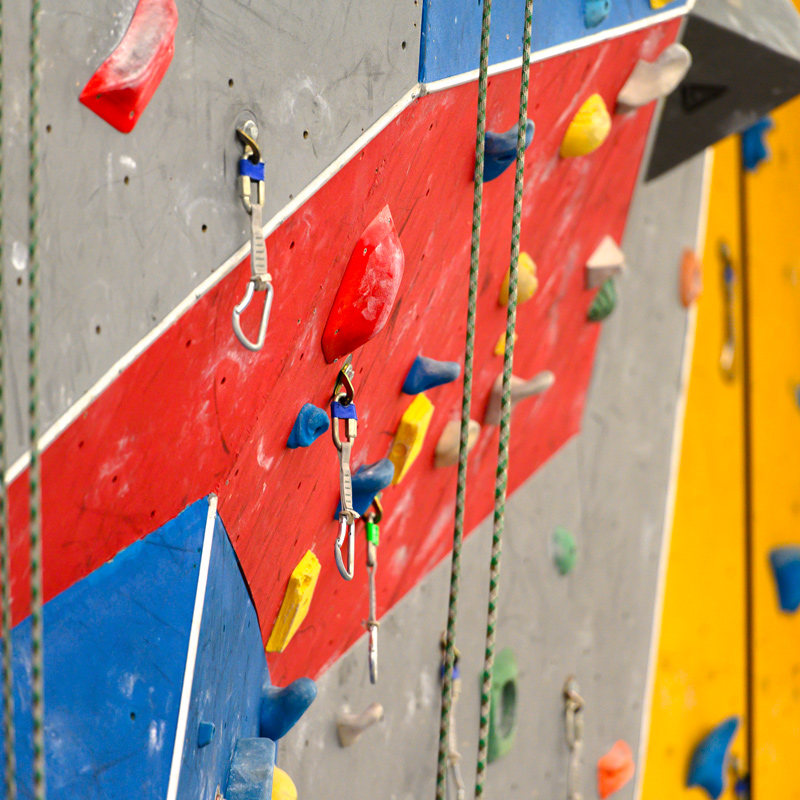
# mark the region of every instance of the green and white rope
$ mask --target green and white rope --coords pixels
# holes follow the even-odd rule
[[[0,582],[2,586],[0,624],[0,636],[2,640],[3,703],[4,767],[5,797],[9,800],[17,800],[16,773],[13,678],[12,644],[11,637],[12,619],[10,581],[10,536],[8,520],[7,489],[5,481],[6,463],[5,440],[5,407],[4,384],[5,347],[4,328],[4,292],[3,203],[4,186],[3,165],[3,11],[2,0],[0,0]]]
[[[45,800],[46,792],[45,769],[44,709],[43,653],[43,624],[42,620],[43,586],[42,572],[41,467],[39,447],[39,361],[41,312],[39,278],[40,240],[39,182],[40,162],[39,152],[40,40],[40,0],[32,0],[30,21],[29,60],[29,247],[28,279],[29,293],[28,377],[29,399],[29,436],[30,458],[29,477],[31,620],[31,680],[33,735],[33,784],[35,800]]]
[[[504,528],[507,487],[511,414],[511,385],[518,290],[518,265],[524,178],[524,169],[527,117],[533,0],[526,0],[516,162],[516,168],[509,284],[509,293],[505,345],[500,431],[495,489],[495,497],[485,652],[485,659],[481,692],[480,724],[475,791],[475,799],[482,798],[486,772],[491,704],[491,693],[502,542]]]
[[[454,654],[460,571],[460,560],[463,537],[470,415],[471,405],[478,282],[486,120],[486,102],[488,82],[488,61],[491,15],[491,0],[484,0],[482,17],[475,158],[473,210],[467,320],[459,454],[449,602],[446,635],[436,787],[436,800],[445,800],[446,793],[450,715],[452,703]]]

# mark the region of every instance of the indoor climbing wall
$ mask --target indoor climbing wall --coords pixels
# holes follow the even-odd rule
[[[687,316],[678,296],[678,269],[683,248],[696,248],[701,231],[704,161],[702,157],[653,182],[638,186],[623,242],[630,270],[620,284],[620,304],[602,331],[581,432],[513,495],[507,510],[497,636],[498,652],[511,647],[517,661],[515,742],[508,755],[489,765],[486,792],[490,796],[566,797],[569,753],[565,738],[564,683],[573,674],[585,703],[584,736],[578,787],[585,798],[597,797],[597,762],[620,739],[630,745],[638,772],[643,710],[647,704],[649,653],[665,515],[668,506],[673,430],[683,381]],[[398,799],[430,795],[435,776],[440,694],[440,640],[445,620],[450,567],[447,560],[421,581],[381,620],[381,676],[375,687],[368,681],[366,636],[318,680],[319,697],[280,749],[278,763],[296,778],[299,796],[345,793],[351,787],[364,796],[384,795],[387,785]],[[461,688],[457,706],[457,744],[468,794],[474,785],[480,679],[483,657],[491,531],[489,519],[468,540],[462,558],[461,594],[457,634]],[[382,705],[385,717],[345,750],[338,744],[336,723],[343,711],[361,713],[376,701]],[[564,528],[574,540],[578,555],[572,565],[559,560],[555,533]],[[613,796],[634,798],[635,779]]]
[[[200,576],[214,574],[208,531],[217,530],[242,569],[236,607],[257,618],[273,685],[320,677],[323,695],[281,751],[300,790],[309,795],[323,775],[352,777],[352,755],[330,746],[336,710],[366,701],[364,625],[369,603],[363,527],[359,522],[354,581],[343,582],[335,563],[340,468],[325,416],[345,356],[353,352],[352,380],[359,418],[351,465],[384,489],[376,592],[382,646],[380,682],[370,695],[385,706],[383,770],[368,779],[399,780],[406,794],[432,775],[438,710],[438,643],[445,616],[445,564],[452,542],[455,469],[440,442],[459,414],[473,190],[478,33],[473,3],[283,3],[262,8],[231,2],[209,7],[171,0],[97,1],[89,9],[62,1],[45,7],[43,26],[43,448],[45,598],[50,608],[87,586],[213,492],[204,543],[182,548]],[[518,676],[518,738],[535,741],[546,757],[531,766],[502,731],[507,769],[490,779],[509,788],[533,781],[543,796],[565,788],[568,754],[564,741],[563,682],[573,672],[586,702],[582,786],[595,786],[598,759],[630,797],[648,675],[650,635],[687,320],[674,290],[681,249],[697,242],[701,200],[701,160],[643,187],[628,219],[658,98],[678,85],[689,61],[638,101],[630,75],[667,66],[688,4],[644,1],[537,3],[521,236],[526,287],[519,315],[514,371],[531,393],[514,410],[509,491],[524,487],[510,506],[507,581],[498,636],[515,651],[498,658],[509,684]],[[267,725],[263,708],[295,702],[256,686],[264,665],[255,656],[243,666],[248,692],[220,710],[196,687],[239,685],[221,655],[237,648],[226,627],[204,640],[203,625],[225,594],[197,581],[194,610],[183,609],[175,664],[177,720],[149,720],[140,706],[121,715],[133,741],[169,726],[151,793],[177,799],[180,769],[195,775],[208,793],[230,760],[244,786],[254,753],[270,766],[286,727]],[[491,395],[501,367],[513,192],[509,147],[519,110],[521,1],[497,2],[487,106],[487,139],[470,470],[465,531],[476,530],[491,510],[498,436]],[[9,389],[14,613],[21,631],[27,611],[24,409],[25,203],[8,202],[6,283],[11,286]],[[469,538],[459,641],[463,687],[459,708],[459,741],[474,747],[487,534]],[[8,198],[24,198],[25,15],[13,8],[7,21],[9,86]],[[232,315],[260,261],[264,236],[274,297],[262,349],[247,350],[234,333]],[[262,230],[239,198],[240,172],[258,186],[264,160]],[[263,300],[259,290],[241,323],[252,339]],[[380,272],[380,288],[364,293],[363,271]],[[240,723],[241,749],[226,729],[227,712]],[[422,355],[435,377],[414,375]],[[312,763],[304,740],[323,746]],[[131,53],[149,66],[133,76]],[[236,633],[252,651],[253,631]]]
[[[711,190],[704,293],[698,305],[697,340],[689,393],[654,696],[644,798],[741,796],[749,775],[751,797],[797,797],[800,790],[794,767],[794,743],[797,739],[798,650],[795,645],[800,583],[795,519],[798,505],[796,356],[797,340],[796,237],[784,209],[792,205],[798,173],[797,131],[799,106],[794,100],[738,137],[717,145]],[[768,14],[761,25],[748,26],[747,35],[797,53],[790,34],[797,26],[785,17]],[[729,244],[733,271],[735,354],[730,374],[721,368],[729,305],[721,243]],[[698,752],[713,753],[713,769],[698,769]],[[772,78],[776,85],[798,67],[783,55],[783,76]],[[697,9],[719,18],[720,4],[710,3]]]

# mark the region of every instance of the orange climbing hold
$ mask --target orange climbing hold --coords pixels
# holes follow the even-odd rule
[[[635,770],[633,755],[630,747],[624,740],[618,740],[608,752],[599,759],[597,766],[598,791],[600,798],[604,800],[627,784],[633,777]]]
[[[688,248],[683,251],[680,275],[680,293],[683,306],[687,308],[691,306],[701,294],[703,286],[703,267],[702,263],[694,251]]]
[[[178,20],[178,13],[174,0],[140,0],[127,31],[118,45],[89,80],[79,97],[80,101],[117,130],[127,134],[132,130],[158,87],[171,62],[174,51],[174,37]]]

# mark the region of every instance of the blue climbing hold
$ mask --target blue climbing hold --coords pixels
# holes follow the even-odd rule
[[[738,716],[732,716],[713,728],[696,747],[691,760],[687,782],[687,787],[699,786],[707,791],[710,796],[716,800],[722,793],[725,787],[725,776],[727,759],[729,748],[738,728],[739,720]]]
[[[225,795],[226,800],[270,800],[272,793],[272,785],[276,747],[275,742],[264,738],[240,738],[237,742],[230,768]]]
[[[611,0],[585,0],[584,5],[584,19],[586,28],[593,28],[599,25],[608,17],[611,7]]]
[[[311,704],[317,695],[317,688],[315,682],[309,678],[304,677],[296,680],[284,688],[275,687],[267,682],[263,685],[260,713],[260,736],[276,741],[283,737],[294,725]]]
[[[502,134],[486,132],[485,143],[484,182],[490,181],[498,177],[516,160],[517,138],[517,125]],[[532,120],[528,119],[526,127],[526,150],[530,145],[534,136],[535,126]]]
[[[746,171],[751,172],[755,171],[759,165],[769,158],[769,149],[766,143],[766,133],[774,128],[774,123],[770,117],[763,117],[741,134],[741,142],[743,163]]]
[[[800,546],[784,546],[773,549],[769,556],[777,588],[780,606],[784,612],[795,612],[800,606]]]
[[[421,356],[417,356],[410,369],[403,385],[402,391],[407,394],[412,395],[418,394],[434,387],[455,381],[460,376],[460,365],[456,362],[439,361]]]
[[[286,446],[291,449],[310,446],[320,436],[329,430],[330,421],[325,411],[310,403],[306,403],[301,409],[296,419]]]
[[[215,735],[215,727],[214,723],[203,721],[199,723],[198,730],[197,744],[198,748],[202,748],[211,743]]]
[[[394,478],[394,464],[388,459],[381,459],[373,464],[361,466],[352,477],[353,501],[353,509],[360,516],[364,515],[372,503],[376,494],[389,486]],[[338,519],[342,504],[338,504],[334,519]]]

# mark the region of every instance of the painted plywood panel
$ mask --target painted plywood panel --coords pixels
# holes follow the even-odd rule
[[[332,565],[338,478],[336,454],[326,436],[309,451],[286,451],[285,443],[299,407],[306,401],[326,404],[338,368],[324,364],[318,341],[352,246],[367,223],[389,202],[406,255],[406,269],[396,308],[384,332],[356,355],[356,380],[361,421],[354,465],[375,461],[387,453],[397,421],[410,400],[399,392],[407,370],[417,353],[458,361],[463,347],[472,193],[475,84],[424,97],[396,120],[268,239],[276,297],[267,344],[257,356],[242,350],[230,328],[230,310],[243,294],[249,270],[246,260],[223,279],[154,343],[44,452],[45,593],[53,595],[176,512],[191,498],[218,489],[221,511],[253,592],[263,630],[269,632],[289,573],[305,551],[313,548],[324,566],[317,593],[328,601],[314,605],[298,637],[306,644],[274,658],[275,681],[320,670],[361,634],[360,617],[344,610],[366,606],[366,578],[344,585]],[[511,488],[515,488],[579,429],[599,329],[584,319],[593,295],[584,289],[583,264],[604,235],[622,236],[652,109],[616,117],[607,144],[586,159],[562,160],[557,151],[571,116],[588,93],[599,91],[610,105],[638,57],[653,57],[675,38],[679,23],[675,21],[534,65],[530,81],[537,91],[530,112],[541,131],[527,157],[522,246],[538,261],[540,288],[533,302],[520,309],[517,372],[527,378],[547,367],[557,373],[556,385],[541,399],[520,405],[513,418],[521,431],[512,453]],[[432,453],[441,430],[459,408],[460,388],[455,383],[430,394],[438,410],[419,460],[399,488],[386,495],[389,523],[382,534],[383,565],[378,608],[389,608],[448,552],[452,515],[455,470],[432,471]],[[480,417],[502,362],[492,354],[506,315],[496,301],[511,250],[512,172],[486,186],[474,412]],[[473,501],[467,511],[468,530],[491,509],[497,431],[486,429],[472,456]],[[12,484],[16,614],[25,613],[26,599],[24,475]],[[489,127],[505,131],[517,117],[519,71],[493,77],[489,92]]]
[[[254,2],[175,0],[179,16],[173,61],[133,132],[123,135],[78,102],[79,92],[125,32],[138,0],[51,0],[42,13],[41,179],[42,227],[42,299],[45,324],[42,339],[42,417],[46,428],[248,239],[249,219],[238,196],[236,165],[242,151],[233,131],[239,115],[248,111],[258,119],[268,184],[264,220],[281,210],[417,82],[421,5],[413,0],[335,0]],[[17,2],[5,7],[3,57],[5,65],[6,131],[3,167],[5,184],[6,285],[9,289],[11,367],[6,377],[10,458],[14,458],[25,449],[26,370],[27,114],[28,5]]]
[[[479,62],[483,4],[474,0],[424,0],[420,57],[420,82],[429,82],[439,80],[477,69]],[[532,51],[537,51],[576,41],[593,34],[611,32],[616,28],[644,20],[656,13],[685,9],[687,1],[675,0],[657,11],[651,8],[650,0],[612,0],[608,16],[598,27],[586,28],[583,0],[533,0]],[[492,7],[489,64],[495,64],[521,57],[525,0],[494,0]]]
[[[797,224],[797,187],[800,180],[800,102],[794,101],[775,113],[776,131],[768,137],[773,157],[746,181],[749,242],[752,403],[753,542],[752,571],[754,598],[754,743],[753,784],[758,797],[800,798],[800,775],[796,767],[797,744],[800,739],[800,616],[780,612],[767,557],[774,546],[800,542],[800,413],[794,388],[800,383],[800,231]]]
[[[725,140],[715,148],[704,262],[704,291],[697,305],[695,346],[690,379],[665,592],[642,797],[646,800],[707,797],[701,789],[685,789],[687,769],[695,745],[711,728],[727,716],[746,713],[745,587],[743,401],[740,361],[734,381],[725,380],[718,363],[724,335],[725,306],[719,245],[724,239],[730,246],[739,269],[739,137]],[[743,755],[744,729],[740,729],[734,750]],[[677,261],[670,265],[676,277],[677,302]]]

